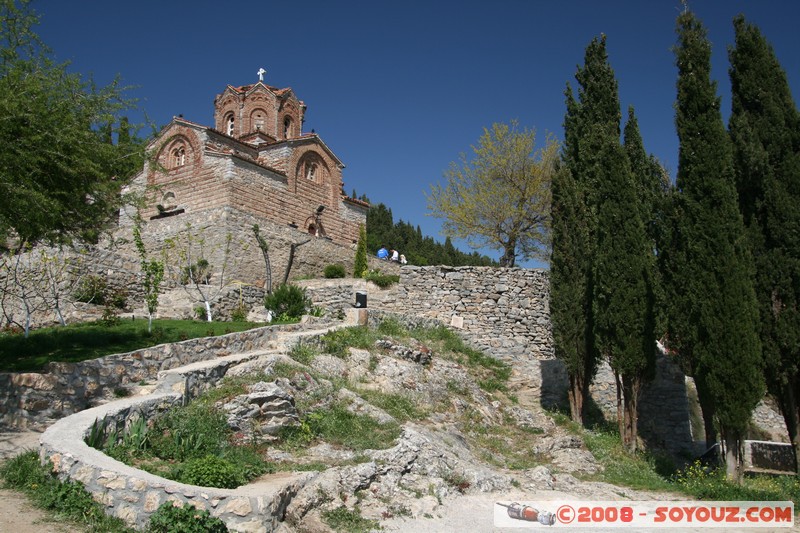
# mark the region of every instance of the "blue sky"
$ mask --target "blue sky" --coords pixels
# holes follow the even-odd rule
[[[610,62],[616,73],[624,117],[628,104],[635,107],[646,149],[660,159],[675,177],[678,147],[674,124],[675,70],[673,52],[675,19],[681,8],[677,0],[522,0],[290,1],[224,2],[172,0],[124,2],[101,0],[37,0],[33,4],[43,21],[36,31],[59,59],[72,61],[72,69],[92,77],[104,86],[118,73],[153,122],[162,127],[178,114],[200,124],[213,125],[213,98],[227,86],[257,82],[257,69],[265,67],[267,85],[291,88],[308,106],[304,131],[315,130],[344,163],[345,188],[391,207],[394,217],[421,226],[424,233],[442,241],[440,221],[427,215],[425,194],[461,152],[467,152],[491,123],[518,120],[520,125],[563,138],[564,88],[569,81],[575,88],[574,75],[590,39],[605,32]],[[730,111],[727,48],[733,41],[732,17],[741,12],[761,29],[776,50],[797,100],[800,89],[800,2],[793,0],[693,0],[689,4],[708,29],[713,48],[713,69],[726,119]]]

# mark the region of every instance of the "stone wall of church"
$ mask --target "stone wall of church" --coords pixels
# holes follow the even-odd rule
[[[328,155],[317,150],[315,143],[302,141],[290,148],[276,150],[275,159],[268,157],[259,161],[257,151],[242,144],[235,149],[230,140],[219,134],[189,123],[175,122],[162,136],[162,141],[152,147],[157,153],[157,165],[148,164],[132,182],[128,190],[145,196],[147,206],[139,212],[144,220],[172,215],[181,211],[188,214],[219,208],[231,207],[283,225],[294,224],[304,231],[321,226],[323,231],[321,235],[341,244],[349,245],[358,238],[358,227],[367,220],[365,206],[351,205],[344,209],[341,197],[342,179],[340,166]],[[319,167],[313,179],[308,179],[304,171],[304,161],[313,159]],[[129,228],[133,213],[130,207],[121,223]],[[178,163],[175,154],[179,149],[185,152],[185,159]],[[319,218],[314,215],[319,206],[325,207]],[[264,165],[276,162],[277,169],[272,170]]]
[[[352,275],[354,264],[355,250],[352,245],[343,245],[324,238],[318,238],[285,224],[276,224],[267,219],[234,208],[225,208],[194,212],[188,212],[170,217],[147,221],[142,228],[142,236],[149,253],[155,257],[165,253],[171,266],[170,273],[174,279],[179,275],[179,270],[188,263],[180,260],[182,255],[190,255],[195,258],[193,262],[202,257],[210,263],[213,273],[211,283],[218,279],[222,266],[226,267],[225,278],[262,288],[266,280],[266,263],[251,228],[258,223],[261,234],[269,245],[269,256],[273,285],[280,284],[285,276],[293,243],[295,247],[291,269],[288,277],[289,281],[302,277],[321,277],[325,267],[331,264],[343,264],[348,275]],[[387,272],[397,266],[370,257],[370,267]],[[131,257],[136,257],[132,241],[119,245],[118,251]],[[124,228],[118,233],[117,238],[130,239],[129,231]],[[230,239],[227,263],[225,257],[228,234]]]

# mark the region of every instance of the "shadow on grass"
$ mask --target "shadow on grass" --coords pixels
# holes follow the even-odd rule
[[[0,371],[11,372],[41,372],[49,362],[78,362],[117,353],[123,353],[167,343],[246,330],[263,325],[246,322],[206,322],[183,320],[154,320],[152,332],[147,332],[147,320],[122,320],[110,326],[101,321],[34,330],[26,339],[22,334],[0,335]]]

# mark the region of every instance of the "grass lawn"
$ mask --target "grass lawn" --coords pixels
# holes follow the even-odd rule
[[[27,339],[21,334],[0,334],[0,371],[9,372],[40,371],[49,361],[76,362],[92,359],[111,354],[127,352],[160,344],[247,330],[265,325],[251,322],[208,322],[192,320],[153,320],[152,334],[147,332],[147,319],[121,320],[112,326],[101,322],[78,323],[60,327],[43,328],[31,331]]]

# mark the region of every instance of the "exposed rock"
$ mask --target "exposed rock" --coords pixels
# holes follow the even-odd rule
[[[299,423],[299,418],[293,396],[275,383],[259,382],[249,387],[249,393],[235,397],[230,401],[220,406],[223,411],[227,413],[228,425],[235,431],[241,433],[244,440],[254,439],[263,440],[265,435],[276,435],[283,426],[292,425]]]
[[[430,363],[433,355],[429,347],[421,343],[414,347],[409,347],[395,343],[389,339],[381,339],[375,342],[377,347],[392,351],[396,355],[404,359],[409,360],[422,365],[426,365]]]
[[[360,414],[368,416],[374,419],[381,424],[393,423],[397,421],[392,416],[381,409],[370,404],[352,391],[343,388],[338,391],[337,395],[338,399],[342,400],[348,405],[347,410],[355,414]]]
[[[585,450],[570,448],[563,448],[561,449],[554,449],[551,453],[551,459],[553,464],[561,470],[570,473],[593,474],[603,469],[597,462],[594,457],[589,451]]]

